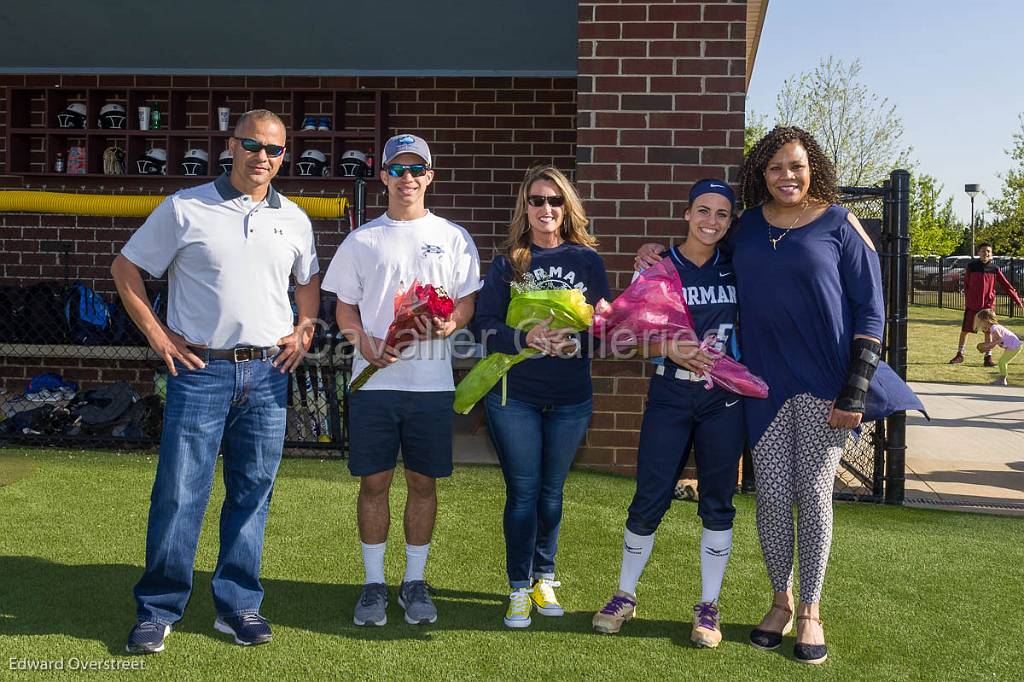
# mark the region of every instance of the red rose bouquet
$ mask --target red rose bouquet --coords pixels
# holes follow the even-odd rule
[[[422,285],[415,281],[407,290],[397,292],[394,299],[395,318],[389,327],[384,343],[400,353],[418,339],[415,333],[418,319],[425,323],[434,317],[449,320],[454,310],[455,304],[442,287],[428,284]],[[363,369],[350,386],[351,393],[357,391],[380,369],[372,364]]]

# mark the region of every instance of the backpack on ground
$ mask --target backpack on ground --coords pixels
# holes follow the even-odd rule
[[[114,427],[123,422],[130,409],[139,399],[138,395],[127,382],[121,381],[100,387],[80,392],[67,407],[80,432],[91,435],[110,435]]]
[[[157,438],[161,435],[163,420],[163,404],[158,395],[150,395],[140,399],[131,406],[117,425],[113,427],[111,433],[114,437],[135,438]]]
[[[110,307],[101,294],[79,281],[70,287],[64,308],[64,314],[71,342],[80,345],[94,345],[108,343],[111,330],[111,318]]]
[[[18,412],[0,422],[0,434],[13,436],[22,435],[51,435],[60,434],[70,419],[68,410],[54,404],[45,404],[32,409]]]

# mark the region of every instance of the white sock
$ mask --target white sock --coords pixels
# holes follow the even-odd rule
[[[379,583],[385,583],[384,566],[384,562],[386,542],[375,544],[361,543],[365,576],[364,584]]]
[[[636,595],[636,586],[650,556],[654,543],[655,533],[645,536],[638,535],[626,529],[624,535],[622,564],[620,568],[619,589],[631,595]]]
[[[704,528],[702,532],[700,550],[700,563],[702,584],[701,597],[701,602],[717,602],[719,597],[724,576],[731,552],[733,532],[731,528],[726,530],[717,531]]]
[[[962,346],[959,346],[958,353],[960,354],[964,354],[965,350],[965,346],[964,345],[960,345]]]
[[[425,568],[429,552],[430,544],[428,543],[420,546],[406,544],[406,570],[403,578],[403,582],[416,581],[420,581],[424,580]]]

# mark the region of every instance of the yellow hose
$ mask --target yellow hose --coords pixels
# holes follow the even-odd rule
[[[165,197],[158,195],[99,195],[37,191],[14,191],[0,191],[0,212],[27,213],[42,213],[89,216],[147,217]],[[290,196],[288,198],[301,207],[311,219],[342,219],[346,217],[348,198],[343,196],[324,196],[320,197]]]

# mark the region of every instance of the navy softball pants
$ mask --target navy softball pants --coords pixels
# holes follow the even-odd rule
[[[649,535],[656,530],[671,503],[676,480],[690,440],[694,440],[699,494],[698,513],[704,527],[710,530],[725,530],[732,527],[735,511],[732,500],[737,482],[739,463],[745,438],[743,398],[718,387],[707,390],[704,383],[655,374],[651,380],[641,431],[638,456],[636,491],[629,509],[627,528],[638,535]]]

